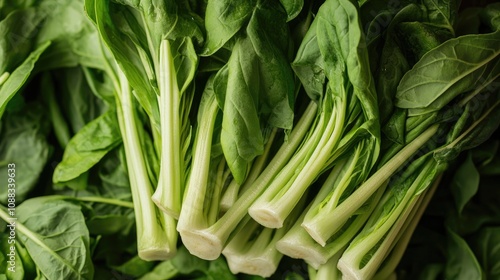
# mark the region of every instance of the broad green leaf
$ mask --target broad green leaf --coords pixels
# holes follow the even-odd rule
[[[35,8],[29,8],[25,10],[16,10],[12,12],[4,19],[0,23],[0,73],[11,72],[15,70],[19,65],[24,62],[35,45],[33,40],[36,36],[41,23],[44,19],[44,15],[40,13],[39,14]]]
[[[40,14],[45,18],[43,24],[38,28],[35,43],[39,45],[51,40],[51,45],[40,59],[42,64],[37,65],[37,69],[42,70],[66,67],[73,67],[79,64],[94,68],[105,69],[105,64],[96,27],[92,23],[83,12],[84,6],[82,0],[45,0],[40,2],[36,12]]]
[[[478,82],[490,63],[495,64],[498,60],[498,55],[500,52],[500,31],[494,33],[474,35],[467,35],[454,39],[449,40],[426,54],[415,64],[413,68],[404,75],[398,87],[396,95],[396,106],[401,108],[416,109],[418,110],[410,110],[410,115],[417,114],[421,114],[438,110],[445,106],[458,95],[475,87],[479,86]]]
[[[320,54],[320,49],[318,44],[318,40],[316,32],[317,21],[313,21],[300,46],[295,59],[292,63],[292,66],[295,73],[300,79],[305,90],[311,99],[319,102],[324,94],[324,86],[326,79],[326,74],[324,70],[325,64],[324,58]]]
[[[439,26],[438,27],[450,30],[453,35],[454,33],[453,29],[455,22],[457,16],[458,8],[460,1],[454,0],[424,0],[423,3],[427,10],[427,16],[431,25]]]
[[[53,174],[53,182],[57,184],[69,181],[76,178],[87,171],[103,158],[108,152],[122,142],[121,135],[116,117],[116,112],[110,109],[108,112],[83,127],[70,141],[65,150],[62,161],[57,166]]]
[[[454,38],[451,32],[435,26],[426,24],[425,22],[414,21],[410,22],[403,22],[399,23],[396,29],[397,33],[402,34],[399,41],[400,48],[405,52],[405,59],[407,59],[410,65],[414,65],[417,62],[428,52],[435,48],[447,40]]]
[[[23,243],[30,254],[34,262],[44,277],[50,280],[65,279],[92,279],[94,272],[93,265],[90,259],[89,248],[89,235],[84,218],[79,207],[68,202],[41,197],[27,200],[17,207],[16,211],[18,222],[26,228],[18,228],[19,240]]]
[[[252,15],[257,0],[220,1],[214,0],[209,0],[207,5],[205,17],[205,27],[207,31],[207,37],[205,43],[204,49],[202,53],[207,56],[211,55],[221,48],[229,40],[242,28]]]
[[[482,96],[478,96],[470,102],[478,102],[478,99],[483,99],[482,103],[469,103],[468,106],[475,106],[477,107],[468,111],[471,111],[471,115],[468,121],[469,125],[463,128],[460,133],[456,133],[456,139],[455,137],[449,140],[448,144],[433,152],[435,159],[441,162],[453,160],[455,158],[463,151],[473,148],[481,144],[490,138],[500,125],[500,102],[497,95],[489,95],[484,100]]]
[[[464,162],[459,166],[452,179],[450,187],[454,198],[458,213],[461,213],[465,206],[469,201],[476,193],[479,187],[480,175],[473,161],[472,160],[472,156],[469,154]]]
[[[483,269],[484,275],[484,279],[496,279],[500,278],[500,227],[486,227],[481,230],[478,234],[474,236],[475,238],[472,242],[472,249],[473,249],[478,261]]]
[[[467,280],[474,279],[483,279],[483,274],[480,266],[477,260],[466,241],[452,230],[448,229],[447,231],[448,235],[447,242],[447,258],[445,270],[445,279]]]
[[[387,26],[387,31],[380,55],[380,60],[377,66],[377,70],[375,76],[376,85],[380,115],[383,124],[392,115],[394,104],[394,97],[398,85],[402,77],[410,68],[409,62],[401,45],[402,38],[398,35],[397,28],[400,23],[408,21],[413,22],[421,19],[422,15],[421,9],[416,4],[409,4],[397,11],[390,22],[387,18],[382,18],[377,21],[379,32],[380,34],[382,27]],[[373,37],[376,35],[369,35]],[[377,35],[382,36],[382,34]]]
[[[264,122],[271,126],[290,130],[293,124],[295,91],[293,73],[286,55],[287,53],[290,35],[285,20],[285,15],[277,3],[271,4],[266,1],[259,2],[247,26],[246,31],[251,42],[251,46],[255,52],[258,66],[255,70],[260,81],[255,86],[260,86],[259,103],[259,113]],[[242,51],[251,51],[250,45],[243,47]]]
[[[46,42],[31,53],[22,64],[17,67],[8,77],[6,81],[0,86],[0,118],[1,118],[9,102],[13,97],[21,88],[26,82],[30,76],[35,65],[40,56],[47,48],[50,44],[50,42]]]
[[[36,185],[52,153],[52,148],[47,139],[50,127],[50,122],[48,117],[41,106],[33,105],[27,105],[22,112],[12,113],[5,114],[1,120],[2,128],[0,135],[0,181],[7,182],[8,176],[8,164],[11,163],[15,164],[16,175],[15,179],[16,189],[16,201],[21,202]],[[7,203],[7,187],[0,188],[0,204]]]
[[[222,122],[221,143],[227,162],[236,181],[241,183],[245,179],[251,163],[255,157],[263,152],[264,139],[261,130],[266,127],[277,127],[285,129],[291,129],[293,124],[293,108],[295,90],[293,73],[286,56],[289,40],[289,35],[286,23],[286,15],[279,4],[259,0],[246,27],[246,35],[239,36],[235,41],[227,66],[223,67],[216,75],[214,82],[214,89],[219,103],[224,113]]]
[[[242,182],[246,176],[249,169],[249,163],[257,156],[263,152],[263,137],[261,131],[261,126],[258,114],[259,79],[255,75],[255,71],[258,66],[255,55],[251,49],[245,49],[245,46],[249,46],[249,40],[242,40],[233,47],[233,53],[228,64],[228,68],[229,72],[224,104],[221,138],[221,144],[229,166],[235,178],[238,182]]]
[[[287,21],[290,21],[297,17],[298,15],[301,11],[304,5],[304,0],[280,0],[281,3],[285,9],[287,13]]]

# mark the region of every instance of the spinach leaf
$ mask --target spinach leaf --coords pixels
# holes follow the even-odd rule
[[[481,266],[484,273],[484,279],[496,279],[500,277],[500,261],[499,263],[500,255],[499,245],[500,243],[500,227],[486,227],[481,230],[478,234],[474,235],[474,239],[472,243],[472,248]]]
[[[466,280],[467,279],[483,279],[483,274],[480,266],[477,260],[469,246],[464,239],[448,228],[447,251],[447,261],[444,274],[446,279]]]
[[[286,15],[278,3],[266,1],[258,1],[244,32],[236,38],[227,66],[223,67],[217,74],[214,82],[214,86],[219,104],[223,111],[221,143],[227,162],[236,181],[240,183],[246,178],[250,165],[254,158],[263,152],[264,141],[261,130],[268,126],[291,129],[293,121],[294,80],[292,70],[287,59],[288,39],[289,33],[286,23]]]
[[[33,39],[36,35],[44,18],[35,8],[29,8],[24,10],[22,9],[16,10],[8,14],[8,16],[0,22],[0,73],[11,72],[15,70],[26,58],[33,49],[35,45]]]
[[[304,5],[304,0],[280,0],[281,3],[285,9],[287,13],[287,22],[293,20],[301,11]]]
[[[242,29],[252,15],[257,0],[221,1],[213,0],[209,0],[207,6],[205,17],[205,24],[207,35],[202,53],[203,55],[208,56],[213,54],[222,47],[241,29]]]
[[[63,0],[45,0],[39,2],[36,8],[37,13],[45,19],[38,29],[34,42],[37,46],[51,40],[51,45],[40,59],[41,63],[37,66],[37,70],[40,71],[65,67],[73,67],[79,64],[89,67],[103,69],[105,65],[99,40],[98,39],[97,29],[83,12],[83,1]]]
[[[455,173],[452,181],[450,187],[455,200],[455,203],[457,207],[458,213],[462,212],[465,206],[469,201],[476,193],[479,187],[480,175],[474,164],[472,160],[472,156],[469,154],[466,159],[458,168],[456,173]]]
[[[442,0],[422,0],[423,4],[426,8],[426,11],[429,22],[428,24],[430,24],[449,30],[450,34],[454,34],[454,26],[455,20],[457,16],[459,1],[455,0],[450,0],[446,1]]]
[[[27,200],[17,207],[16,212],[18,219],[17,227],[19,235],[19,239],[25,246],[37,267],[46,279],[92,279],[94,273],[93,264],[90,259],[89,244],[89,234],[80,207],[68,202],[59,200],[53,200],[50,198],[41,197]]]
[[[69,181],[76,178],[87,171],[103,158],[108,152],[122,142],[115,110],[109,110],[109,111],[93,121],[89,123],[78,132],[70,141],[65,150],[62,162],[59,163],[53,173],[53,179],[54,183],[58,184]]]
[[[21,88],[26,82],[30,76],[33,69],[36,63],[40,56],[46,49],[50,44],[50,42],[46,42],[31,53],[22,64],[13,71],[4,82],[3,84],[0,84],[0,116],[1,118],[7,107],[8,103],[13,97]]]
[[[422,17],[422,11],[416,4],[409,4],[398,11],[387,25],[387,31],[380,55],[380,60],[378,64],[377,75],[375,76],[376,82],[377,94],[381,120],[385,124],[394,109],[394,96],[398,85],[402,77],[410,68],[410,64],[401,45],[401,39],[397,32],[397,28],[400,23],[407,21],[416,21]]]
[[[418,115],[439,110],[459,94],[472,89],[480,83],[480,78],[490,66],[498,63],[498,55],[500,51],[500,30],[489,34],[467,35],[448,41],[424,55],[411,70],[404,75],[397,89],[396,98],[396,106],[409,109],[409,115]]]
[[[16,199],[19,203],[26,198],[28,194],[36,185],[52,153],[52,147],[47,138],[50,127],[50,123],[47,116],[44,115],[44,109],[38,105],[30,104],[23,107],[23,112],[9,113],[5,114],[1,120],[2,126],[0,133],[0,180],[7,183],[8,175],[7,169],[9,163],[14,163],[18,174],[15,178],[16,188]],[[0,194],[1,204],[7,203],[7,188],[0,188]]]

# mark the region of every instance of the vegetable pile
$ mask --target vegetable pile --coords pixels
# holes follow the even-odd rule
[[[499,193],[493,185],[500,172],[498,129],[500,122],[500,2],[465,8],[459,1],[423,0],[308,0],[208,0],[204,1],[124,0],[0,0],[0,184],[7,186],[0,189],[0,279],[341,279],[478,279],[499,277],[497,251],[490,248],[500,240]]]

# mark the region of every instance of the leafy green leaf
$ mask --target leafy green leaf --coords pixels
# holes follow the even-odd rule
[[[38,70],[44,70],[65,67],[73,67],[79,64],[100,69],[104,69],[105,65],[104,58],[98,37],[97,29],[83,12],[83,1],[63,0],[45,0],[40,2],[37,8],[37,12],[44,18],[43,24],[38,28],[35,43],[38,45],[48,41],[52,41],[51,45],[40,59],[41,63],[37,67]]]
[[[8,175],[8,164],[11,163],[15,164],[16,174],[15,178],[16,192],[16,201],[21,202],[36,185],[52,153],[52,148],[48,141],[47,136],[50,127],[50,123],[41,106],[31,104],[23,108],[23,112],[5,114],[1,120],[2,126],[0,133],[0,180],[7,183]],[[0,204],[7,203],[7,188],[0,188]]]
[[[32,50],[34,43],[33,39],[37,34],[40,25],[44,18],[35,8],[29,8],[25,10],[21,9],[13,11],[4,19],[0,23],[0,73],[11,72],[19,66],[26,58]]]
[[[427,13],[428,19],[432,25],[438,26],[442,28],[450,30],[453,35],[453,29],[456,17],[457,17],[458,5],[460,1],[454,0],[442,1],[444,0],[424,0],[423,3],[427,9]]]
[[[448,228],[447,251],[447,260],[445,270],[445,279],[467,280],[472,279],[482,279],[483,274],[480,266],[476,258],[468,245],[465,240],[458,235],[454,232]]]
[[[490,63],[495,64],[498,60],[498,55],[500,52],[500,42],[499,32],[475,35],[467,35],[454,39],[449,40],[443,44],[424,55],[421,60],[417,62],[413,68],[404,75],[398,87],[396,95],[396,107],[414,109],[409,111],[410,115],[421,114],[438,110],[442,108],[458,95],[477,86],[478,80],[487,68]]]
[[[27,200],[17,207],[16,212],[19,221],[18,228],[19,238],[29,252],[34,262],[43,275],[48,279],[92,279],[94,274],[93,265],[90,259],[89,248],[89,234],[82,214],[79,207],[66,201],[56,200],[49,198],[41,197]],[[22,224],[26,228],[21,227]]]
[[[480,175],[473,161],[472,160],[472,156],[469,154],[466,159],[459,167],[455,173],[452,180],[450,187],[455,200],[455,203],[457,207],[458,213],[462,212],[465,206],[469,201],[476,193],[479,187]]]
[[[285,9],[287,13],[287,21],[290,21],[297,17],[298,15],[301,11],[304,5],[304,0],[280,0],[281,3]]]
[[[69,181],[76,178],[87,171],[103,158],[108,152],[121,143],[122,139],[116,116],[115,110],[109,110],[108,112],[88,124],[79,131],[70,141],[65,150],[62,162],[59,163],[54,171],[53,176],[54,183],[60,183]]]
[[[7,79],[4,84],[0,85],[0,116],[1,118],[9,102],[13,97],[21,88],[26,82],[30,76],[33,69],[36,63],[40,56],[47,48],[50,44],[50,42],[46,42],[40,46],[29,55],[24,62],[11,73]]]
[[[207,36],[202,54],[206,56],[212,55],[218,50],[238,32],[250,18],[257,2],[257,0],[221,1],[213,0],[209,0],[207,5],[205,17],[205,25],[207,32]]]
[[[472,247],[483,270],[484,274],[484,279],[498,279],[500,276],[500,227],[484,227],[478,234],[474,236],[476,238],[471,242],[473,243]]]
[[[291,129],[293,124],[294,79],[292,71],[286,57],[288,32],[285,21],[286,17],[279,4],[259,0],[246,28],[247,36],[241,36],[236,39],[227,67],[223,67],[217,74],[214,83],[217,99],[224,113],[222,122],[221,143],[227,162],[236,181],[242,183],[248,172],[251,161],[263,152],[264,139],[261,130],[268,126]],[[277,34],[286,34],[287,36],[277,36]]]

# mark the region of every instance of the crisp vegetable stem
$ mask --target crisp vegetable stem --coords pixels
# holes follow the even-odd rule
[[[362,231],[351,244],[344,253],[339,261],[339,268],[347,279],[371,279],[390,250],[395,243],[398,234],[412,210],[418,204],[419,200],[415,193],[421,185],[421,182],[427,178],[429,169],[430,170],[436,167],[432,164],[427,164],[424,169],[406,192],[402,200],[390,214],[381,213],[385,216],[372,215],[371,219],[383,220],[382,224],[373,229],[369,228],[365,233]],[[375,253],[371,256],[366,265],[362,265],[362,259],[374,248],[376,248]],[[392,199],[394,194],[389,191],[386,195],[388,200]],[[377,208],[381,208],[384,206],[382,202]],[[380,209],[373,212],[384,212]]]
[[[177,227],[182,239],[185,239],[183,232],[195,229],[205,228],[214,223],[216,216],[211,208],[215,208],[215,213],[217,213],[219,203],[218,194],[221,190],[213,190],[210,193],[209,184],[209,176],[215,176],[210,173],[212,139],[216,119],[219,108],[214,93],[201,102],[200,108],[200,121],[193,149],[193,158],[191,170],[181,211]],[[213,213],[205,216],[206,206],[205,200],[210,200],[208,204],[208,213]]]
[[[258,198],[250,208],[249,213],[252,218],[264,226],[272,228],[278,228],[282,227],[284,221],[291,212],[307,189],[322,171],[325,167],[326,163],[330,158],[341,137],[345,114],[345,101],[336,99],[330,116],[325,116],[325,112],[321,112],[319,125],[314,130],[313,134],[293,157],[262,195]],[[328,118],[326,126],[323,130],[323,118]],[[302,169],[298,167],[304,165]]]
[[[384,280],[389,278],[393,274],[403,255],[420,220],[433,196],[442,178],[442,173],[434,182],[432,186],[423,193],[421,195],[421,201],[418,206],[412,212],[408,218],[407,218],[403,227],[404,230],[399,232],[397,239],[396,237],[397,242],[389,255],[377,272],[373,278],[377,280]]]
[[[156,208],[151,199],[153,189],[147,174],[146,165],[141,148],[140,140],[137,129],[136,116],[130,88],[127,79],[120,70],[119,77],[121,86],[121,90],[117,95],[117,112],[124,145],[134,206],[134,211],[136,219],[138,253],[139,257],[145,260],[164,260],[173,256],[176,252],[177,234],[175,227],[175,220],[167,216]]]
[[[276,137],[278,129],[274,128],[271,133],[267,142],[264,148],[264,153],[256,158],[248,175],[244,183],[241,185],[236,182],[236,180],[232,180],[227,188],[224,193],[221,200],[221,211],[225,212],[232,206],[238,198],[240,194],[253,185],[255,181],[262,172],[262,171],[266,166],[274,140]]]
[[[184,168],[181,156],[181,131],[179,110],[180,102],[180,92],[177,83],[177,78],[169,41],[167,40],[162,40],[159,53],[159,69],[157,78],[159,85],[160,94],[158,98],[160,107],[161,137],[161,155],[160,170],[158,186],[152,198],[156,205],[166,213],[174,218],[178,218],[180,213],[182,199],[183,173]]]
[[[227,260],[232,272],[236,274],[241,272],[249,274],[258,275],[262,277],[270,277],[277,270],[279,262],[284,255],[276,249],[276,244],[288,231],[296,221],[300,214],[306,201],[304,196],[299,202],[297,206],[290,214],[282,228],[278,229],[267,228],[262,226],[248,216],[245,219],[246,224],[242,227],[226,246],[222,252]]]
[[[317,215],[311,219],[307,224],[303,224],[303,228],[315,228],[313,237],[319,244],[326,244],[327,240],[336,233],[353,214],[372,196],[374,192],[384,184],[393,174],[400,167],[432,137],[437,132],[439,125],[435,124],[422,133],[421,135],[407,145],[363,183],[354,192],[332,211],[326,212],[322,215]]]
[[[223,248],[232,232],[247,213],[249,207],[262,192],[269,183],[283,167],[295,151],[307,132],[316,115],[317,107],[316,103],[310,101],[310,104],[289,136],[288,141],[284,143],[251,188],[247,189],[230,209],[215,223],[209,227],[204,229],[187,231],[184,234],[183,238],[189,234],[189,238],[188,242],[184,242],[184,244],[191,254],[207,260],[213,260],[220,256]]]
[[[308,274],[310,280],[339,280],[343,279],[341,271],[337,267],[337,262],[342,254],[343,250],[342,248],[338,253],[333,256],[325,263],[317,267],[308,266]]]
[[[318,244],[301,225],[306,215],[310,210],[309,209],[317,207],[328,193],[328,189],[323,187],[312,202],[308,209],[306,209],[296,223],[276,245],[277,249],[284,254],[293,258],[303,259],[312,267],[317,269],[341,250],[346,247],[366,222],[375,208],[385,190],[385,183],[374,195],[367,204],[366,208],[359,214],[350,218],[353,222],[347,222],[345,226],[341,229],[341,233],[332,238],[325,244]],[[332,185],[336,179],[336,174],[332,171],[323,185]]]

